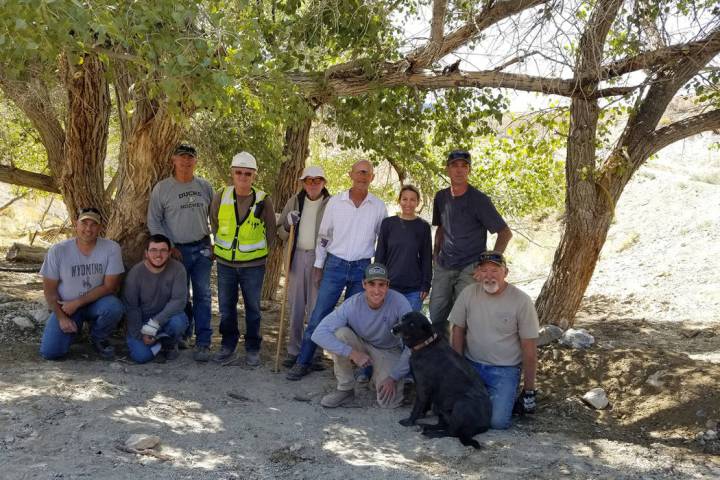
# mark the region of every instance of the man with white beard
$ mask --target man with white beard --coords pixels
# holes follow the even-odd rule
[[[503,254],[496,251],[488,251],[481,253],[473,277],[477,282],[468,286],[462,291],[447,318],[452,325],[451,346],[467,359],[480,375],[486,386],[492,403],[491,429],[506,429],[510,427],[516,393],[520,381],[521,371],[523,375],[523,390],[519,402],[525,413],[535,413],[535,381],[537,361],[537,339],[539,335],[539,324],[537,314],[531,298],[519,289],[506,281],[508,270]]]

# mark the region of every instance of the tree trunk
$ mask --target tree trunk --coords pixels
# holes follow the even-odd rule
[[[15,262],[38,263],[43,263],[47,250],[45,247],[31,246],[15,242],[11,247],[6,254],[6,260]]]
[[[178,142],[182,134],[182,126],[174,120],[165,109],[157,105],[144,102],[137,109],[131,119],[128,132],[123,132],[124,136],[120,150],[117,193],[114,200],[112,214],[109,221],[106,236],[118,242],[123,248],[123,255],[126,265],[132,265],[141,259],[144,243],[147,237],[146,217],[150,193],[156,183],[170,174],[172,165],[170,159],[174,147]]]
[[[285,160],[282,162],[272,196],[272,200],[277,212],[280,212],[291,196],[297,192],[297,180],[302,172],[309,153],[309,140],[312,123],[312,117],[308,117],[295,124],[288,127],[285,134],[284,156]],[[277,240],[269,255],[267,262],[262,294],[262,300],[274,300],[279,283],[282,267],[284,243]]]
[[[94,207],[101,211],[103,218],[108,219],[108,209],[104,199],[104,163],[106,152],[111,104],[107,79],[104,65],[95,54],[87,54],[81,65],[72,65],[64,54],[60,61],[61,74],[68,96],[68,108],[65,132],[64,155],[64,162],[58,183],[65,203],[72,219],[77,218],[79,208]]]

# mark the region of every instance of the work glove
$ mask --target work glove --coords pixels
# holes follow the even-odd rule
[[[513,414],[519,415],[530,414],[535,414],[537,406],[536,403],[536,390],[525,390],[520,393],[513,407]]]
[[[141,333],[155,338],[160,327],[159,323],[154,320],[155,319],[150,318],[147,323],[144,324],[141,329]]]
[[[285,224],[286,230],[290,230],[289,229],[291,225],[296,225],[299,223],[300,219],[300,212],[296,210],[293,210],[288,213],[285,220]]]

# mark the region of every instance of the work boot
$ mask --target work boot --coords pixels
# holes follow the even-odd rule
[[[176,344],[164,350],[160,353],[164,353],[165,356],[168,361],[172,361],[177,359],[178,358],[180,354],[179,353],[178,345]]]
[[[321,400],[321,405],[326,408],[335,408],[343,405],[350,402],[354,399],[354,390],[335,390],[335,391],[324,396]]]
[[[292,368],[295,364],[297,360],[298,355],[287,354],[286,358],[282,361],[282,366],[288,368]]]
[[[193,353],[193,359],[197,362],[207,362],[210,360],[210,356],[209,347],[205,346],[196,346],[195,350]]]
[[[286,377],[287,380],[296,381],[300,380],[303,377],[310,373],[310,368],[308,365],[304,365],[299,363],[297,363],[287,372]]]
[[[215,355],[212,359],[213,362],[218,363],[224,363],[230,360],[234,355],[235,350],[230,348],[226,346],[222,346],[219,352],[215,354]]]
[[[98,340],[92,339],[91,343],[93,347],[100,357],[105,360],[114,360],[114,347],[111,346],[107,340]]]
[[[258,351],[248,351],[246,352],[245,361],[246,365],[254,367],[259,366],[261,362],[260,359],[260,352]]]
[[[178,342],[178,348],[181,350],[185,350],[190,348],[189,345],[189,338],[181,338]]]

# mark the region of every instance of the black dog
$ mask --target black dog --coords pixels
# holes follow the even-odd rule
[[[422,431],[423,435],[433,438],[450,436],[458,437],[463,445],[471,445],[475,448],[480,448],[479,443],[473,439],[474,435],[487,431],[490,425],[491,407],[489,396],[483,382],[477,373],[464,358],[452,349],[447,341],[435,334],[431,323],[421,312],[411,312],[404,315],[392,329],[393,335],[401,335],[406,346],[412,350],[410,362],[416,385],[416,398],[410,417],[399,421],[402,426],[411,426],[431,408],[439,418],[437,425],[424,425]]]

